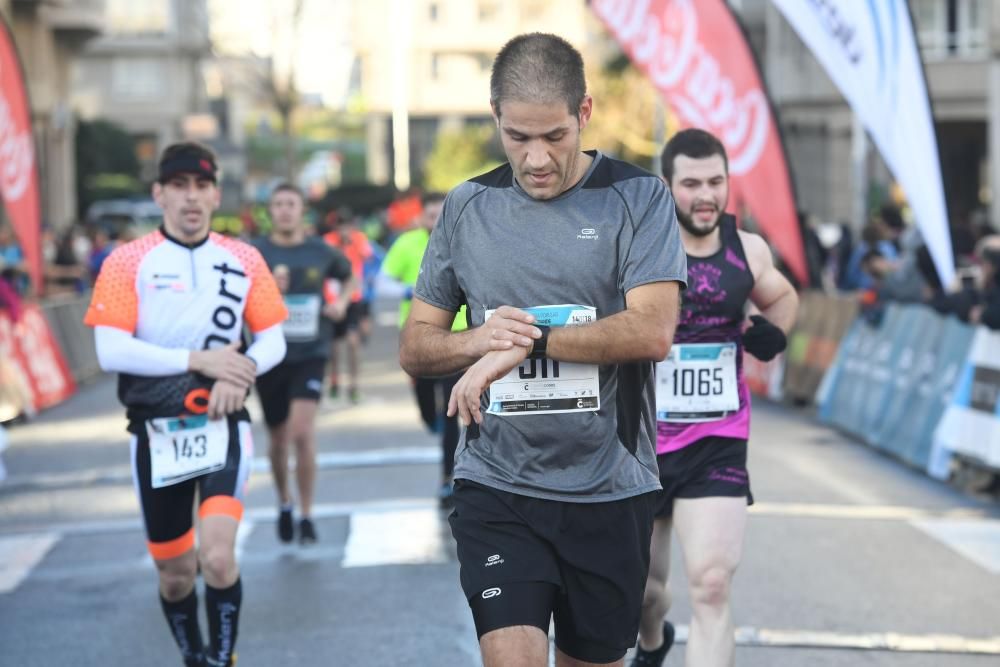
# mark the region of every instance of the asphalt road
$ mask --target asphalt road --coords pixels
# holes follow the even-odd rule
[[[734,613],[738,629],[737,665],[753,666],[983,667],[1000,665],[1000,507],[962,494],[817,424],[808,412],[760,402],[755,408],[750,467],[755,496],[742,565],[734,589]],[[274,533],[275,499],[264,460],[267,437],[255,425],[257,467],[251,481],[239,547],[245,594],[238,645],[240,667],[291,665],[411,665],[423,667],[470,667],[480,663],[475,633],[458,581],[458,570],[446,517],[435,502],[440,466],[436,440],[422,429],[406,378],[396,363],[395,313],[386,305],[365,355],[361,404],[324,398],[318,421],[321,462],[316,513],[321,542],[310,548],[280,545]],[[129,472],[127,440],[111,377],[84,386],[72,400],[9,430],[10,447],[4,455],[10,477],[0,487],[0,665],[176,665],[180,663],[160,611]],[[683,665],[683,642],[690,611],[684,578],[678,573],[671,619],[680,626],[681,643],[668,656],[667,665]],[[678,554],[672,570],[683,572]]]

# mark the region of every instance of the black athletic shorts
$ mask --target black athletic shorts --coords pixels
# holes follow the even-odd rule
[[[339,339],[345,337],[349,331],[355,331],[359,328],[360,322],[364,314],[365,308],[364,302],[352,302],[347,309],[344,318],[338,322],[334,322],[333,331],[333,339]]]
[[[753,501],[747,467],[747,440],[720,437],[707,437],[676,451],[656,456],[663,490],[657,493],[655,516],[659,518],[672,517],[673,503],[676,498],[736,497],[747,497],[747,505],[752,505]]]
[[[282,362],[268,372],[257,378],[256,385],[266,424],[271,427],[279,425],[287,421],[291,400],[296,399],[319,401],[322,395],[323,377],[326,360],[322,358],[314,358],[301,361],[288,363]]]
[[[151,461],[148,436],[144,429],[136,428],[130,443],[134,485],[138,494],[146,529],[148,549],[155,560],[163,560],[178,557],[194,547],[193,508],[196,489],[199,497],[199,516],[226,515],[240,521],[243,511],[243,498],[252,463],[253,447],[250,422],[229,418],[229,443],[225,467],[220,470],[160,488],[152,488]]]
[[[604,503],[577,503],[545,500],[506,492],[461,479],[455,481],[454,510],[449,518],[461,567],[460,576],[480,637],[495,629],[527,624],[548,632],[550,618],[554,616],[557,648],[577,660],[602,663],[618,660],[635,644],[648,568],[654,493]]]

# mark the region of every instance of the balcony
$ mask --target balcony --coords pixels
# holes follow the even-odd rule
[[[89,40],[102,34],[105,29],[105,5],[104,0],[45,0],[39,4],[46,23],[60,39],[81,43]]]

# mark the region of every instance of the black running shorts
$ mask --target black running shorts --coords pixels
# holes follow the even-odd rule
[[[532,624],[547,633],[550,617],[554,616],[557,648],[577,660],[600,663],[617,661],[635,643],[648,568],[654,494],[650,493],[605,503],[574,503],[539,499],[510,493],[460,479],[455,482],[454,507],[450,522],[461,566],[461,584],[471,606],[479,637],[498,628]]]
[[[220,515],[230,516],[238,521],[242,518],[244,494],[252,463],[253,447],[250,422],[229,418],[229,443],[225,467],[220,470],[157,489],[153,489],[148,435],[143,428],[131,437],[131,454],[134,484],[139,497],[147,535],[147,547],[155,560],[164,560],[180,556],[194,547],[193,508],[196,489],[200,501],[199,516]]]
[[[322,358],[313,358],[301,361],[288,363],[282,362],[268,372],[257,378],[256,385],[266,424],[271,427],[279,425],[287,421],[291,400],[298,399],[319,401],[322,395],[323,377],[326,360]]]
[[[678,498],[691,499],[713,497],[746,497],[748,505],[752,505],[753,501],[747,467],[747,440],[712,436],[702,439],[679,450],[656,456],[663,490],[657,493],[655,517],[664,518],[672,516],[674,500]]]
[[[338,322],[334,322],[333,331],[333,339],[339,339],[345,337],[347,333],[358,329],[365,309],[364,302],[352,302],[346,310],[344,318]]]

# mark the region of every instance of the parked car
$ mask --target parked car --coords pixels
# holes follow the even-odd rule
[[[132,228],[136,235],[142,235],[160,226],[163,220],[162,211],[158,205],[151,199],[115,199],[94,202],[87,210],[86,223],[91,226],[100,226],[111,232],[119,232],[128,227]]]

